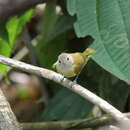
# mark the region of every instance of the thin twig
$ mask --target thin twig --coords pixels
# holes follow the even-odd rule
[[[20,60],[21,60],[27,55],[29,51],[28,51],[27,47],[25,47],[21,48],[21,49],[13,58],[13,59]]]
[[[29,51],[29,55],[31,62],[33,65],[37,65],[37,61],[36,56],[34,49],[34,47],[31,42],[31,38],[28,31],[27,27],[25,27],[22,34],[22,40],[23,40],[25,45],[28,49]]]
[[[116,120],[120,123],[123,122],[123,123],[126,122],[128,123],[129,121],[129,119],[125,116],[118,110],[111,105],[107,102],[96,95],[83,87],[82,86],[71,81],[66,78],[60,74],[57,73],[51,70],[46,69],[38,67],[31,65],[15,60],[11,59],[12,58],[7,58],[3,56],[0,56],[0,63],[4,64],[20,69],[24,71],[26,71],[30,73],[34,73],[43,77],[49,79],[62,85],[65,87],[69,88],[69,89],[78,94],[84,98],[88,100],[94,104],[97,105],[103,110],[107,113],[109,114]]]
[[[62,130],[71,129],[86,128],[95,128],[107,125],[107,126],[115,123],[115,120],[111,117],[108,115],[104,115],[104,116],[96,118],[86,119],[77,120],[63,121],[55,121],[43,122],[39,122],[25,123],[21,123],[21,128],[22,126],[23,130],[46,130],[44,129],[51,130]],[[130,118],[130,113],[125,113],[127,114],[123,114]]]

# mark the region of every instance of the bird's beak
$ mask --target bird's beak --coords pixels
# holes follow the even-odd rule
[[[57,62],[55,62],[52,66],[53,69],[57,68],[56,67]]]

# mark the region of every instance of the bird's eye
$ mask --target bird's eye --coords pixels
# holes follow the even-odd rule
[[[67,59],[68,60],[69,60],[68,56]]]
[[[60,59],[59,62],[60,63],[61,63]]]

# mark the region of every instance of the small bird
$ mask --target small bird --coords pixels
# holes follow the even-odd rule
[[[68,78],[71,77],[75,77],[73,76],[79,75],[83,68],[86,64],[89,59],[90,55],[95,53],[96,51],[90,48],[87,48],[84,52],[68,53],[62,53],[58,56],[58,60],[53,64],[53,68],[57,70],[56,71]]]

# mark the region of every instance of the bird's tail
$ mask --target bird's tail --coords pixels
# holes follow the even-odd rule
[[[83,56],[86,57],[91,55],[92,54],[96,53],[96,51],[94,49],[88,48],[83,52]]]

